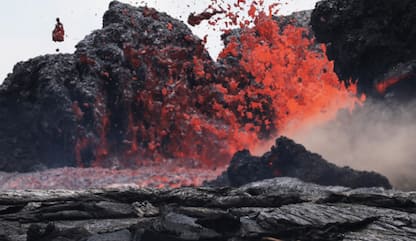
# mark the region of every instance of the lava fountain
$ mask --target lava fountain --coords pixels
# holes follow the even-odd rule
[[[235,152],[242,149],[252,149],[283,133],[287,134],[297,128],[317,120],[322,122],[334,118],[338,110],[346,108],[351,109],[365,99],[356,97],[356,86],[353,82],[346,86],[339,81],[333,70],[333,64],[325,57],[325,46],[316,44],[306,29],[293,24],[279,25],[279,20],[272,17],[278,5],[265,6],[262,1],[253,1],[250,5],[246,17],[240,17],[245,1],[239,1],[233,6],[224,6],[214,0],[205,13],[190,16],[193,24],[208,20],[213,25],[225,22],[228,29],[223,29],[225,46],[219,56],[216,64],[208,57],[204,46],[205,42],[196,40],[193,36],[187,35],[180,41],[188,42],[192,50],[171,45],[157,46],[133,46],[125,44],[123,48],[125,59],[133,70],[144,66],[148,67],[142,76],[134,76],[125,83],[142,81],[141,87],[125,105],[124,119],[128,122],[123,134],[121,146],[112,136],[111,123],[116,117],[106,108],[104,97],[98,97],[95,106],[98,110],[99,128],[99,142],[95,144],[94,159],[91,165],[97,167],[104,167],[116,157],[123,167],[143,166],[148,162],[163,163],[169,159],[175,159],[175,165],[180,164],[207,167],[216,167],[225,166]],[[86,137],[80,136],[77,145],[77,163],[86,163],[81,154],[83,148],[89,146]],[[154,9],[144,8],[143,15],[158,20],[158,14]],[[165,27],[169,32],[175,26],[168,22]],[[111,73],[103,72],[103,77],[111,80]],[[133,26],[138,25],[131,16]],[[235,26],[239,26],[238,30],[229,30]],[[122,13],[128,16],[130,12],[126,11]],[[107,102],[111,97],[107,94]]]

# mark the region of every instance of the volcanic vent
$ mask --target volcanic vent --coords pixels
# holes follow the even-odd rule
[[[77,44],[75,53],[42,56],[17,64],[0,89],[0,119],[1,145],[0,168],[5,171],[28,171],[67,166],[111,168],[133,168],[149,166],[198,167],[208,169],[224,169],[235,152],[244,149],[253,149],[282,133],[289,133],[303,124],[334,118],[340,108],[352,108],[364,100],[356,97],[356,84],[349,83],[348,88],[338,81],[331,62],[326,59],[324,46],[315,43],[307,28],[295,18],[272,17],[273,5],[266,14],[263,4],[254,2],[249,9],[250,20],[241,19],[228,7],[225,19],[229,26],[239,26],[237,30],[226,30],[223,36],[225,46],[217,61],[213,61],[204,47],[205,42],[192,34],[185,24],[153,9],[145,7],[134,7],[114,1],[103,17],[103,29],[95,31]],[[226,10],[219,4],[219,15]]]

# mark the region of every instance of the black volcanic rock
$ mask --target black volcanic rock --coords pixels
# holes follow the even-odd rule
[[[207,62],[206,72],[213,73],[214,63],[200,41],[184,23],[156,10],[144,7],[137,8],[114,1],[103,17],[103,29],[95,31],[78,43],[74,54],[45,55],[17,64],[0,87],[0,171],[30,171],[48,168],[67,166],[91,166],[93,161],[100,160],[103,166],[113,165],[105,162],[109,153],[121,155],[130,149],[147,148],[153,140],[141,133],[150,133],[156,121],[160,125],[162,98],[162,88],[168,80],[168,72],[177,77],[175,86],[184,86],[189,93],[176,94],[189,95],[188,102],[197,100],[196,95],[205,87],[206,79],[196,79],[190,63],[196,59],[202,63],[202,71]],[[163,154],[170,155],[169,143],[178,143],[175,137],[167,135],[162,141],[158,151]],[[194,103],[182,103],[187,104],[196,110],[205,108],[202,104],[196,107]],[[179,128],[173,124],[171,128]]]
[[[342,80],[358,80],[359,90],[373,96],[381,96],[375,89],[375,84],[395,78],[402,80],[389,90],[391,95],[395,94],[401,98],[413,98],[416,87],[416,61],[415,57],[416,51],[416,2],[411,0],[398,1],[384,0],[369,1],[365,0],[325,0],[317,3],[316,7],[312,13],[311,22],[317,40],[326,44],[328,57],[335,61],[335,70]]]
[[[271,151],[266,153],[261,157],[253,156],[246,150],[238,152],[233,157],[229,167],[222,175],[215,180],[207,183],[207,185],[220,186],[239,186],[256,181],[282,176],[283,177],[294,177],[306,182],[316,183],[322,185],[337,185],[355,188],[364,187],[378,187],[391,188],[391,185],[386,177],[374,172],[361,171],[357,171],[347,167],[339,167],[326,161],[319,155],[308,151],[301,145],[285,137],[281,137],[276,140],[275,144],[271,149]]]
[[[275,117],[270,96],[251,96],[246,94],[240,103],[227,103],[220,89],[231,88],[227,80],[230,75],[238,80],[238,89],[254,85],[247,73],[238,68],[234,69],[235,62],[224,61],[216,63],[210,58],[202,40],[195,36],[183,22],[148,7],[135,7],[113,0],[103,18],[103,28],[93,32],[78,43],[74,54],[44,55],[18,64],[0,87],[0,171],[31,171],[66,166],[132,168],[142,165],[141,161],[185,158],[189,162],[208,163],[207,165],[225,165],[233,153],[228,152],[227,136],[222,129],[231,122],[238,129],[249,123],[259,128],[259,138],[269,137],[277,128],[272,124]],[[253,120],[248,119],[237,110],[241,105],[253,114]],[[262,102],[261,111],[251,107],[252,98]],[[227,112],[220,115],[217,108],[225,108]],[[207,126],[205,131],[201,131],[201,122]],[[212,127],[220,130],[209,132]]]
[[[366,241],[403,240],[408,241],[416,239],[416,197],[414,192],[409,193],[379,188],[369,188],[353,189],[342,187],[327,187],[305,183],[293,178],[276,178],[246,185],[239,188],[204,188],[186,187],[174,189],[101,189],[78,191],[48,191],[44,190],[8,191],[0,192],[0,237],[15,241],[77,241],[81,240],[96,241],[100,240],[139,241],[224,240],[255,241],[268,240],[295,240],[308,241],[361,240]]]
[[[93,99],[95,94],[85,87],[89,83],[82,82],[77,70],[75,58],[71,55],[61,55],[50,55],[38,57],[25,62],[18,63],[0,88],[0,169],[8,171],[30,170],[35,167],[47,166],[52,167],[64,164],[75,164],[72,160],[77,125],[76,117],[72,111],[71,107],[76,96],[81,96],[86,99]]]
[[[294,26],[306,28],[309,32],[311,29],[312,31],[310,22],[312,11],[313,10],[303,10],[305,11],[300,11],[294,12],[290,15],[274,16],[273,17],[279,24],[281,28],[283,28],[288,25],[294,25]]]

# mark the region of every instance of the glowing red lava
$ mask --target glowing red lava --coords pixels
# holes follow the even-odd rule
[[[386,93],[387,89],[396,84],[404,79],[408,78],[410,76],[409,72],[398,76],[394,76],[386,79],[376,84],[375,87],[378,92],[378,93],[382,94],[382,95]]]
[[[257,101],[251,101],[250,105],[242,106],[238,109],[241,115],[246,115],[251,120],[255,130],[261,125],[266,126],[266,129],[271,129],[271,125],[277,126],[277,134],[285,132],[289,126],[299,127],[312,120],[327,121],[334,118],[338,110],[344,108],[353,109],[355,105],[365,100],[365,95],[358,99],[356,95],[356,83],[350,83],[349,87],[345,87],[338,79],[337,75],[333,71],[333,63],[326,58],[324,45],[320,45],[320,51],[313,49],[314,41],[308,38],[306,29],[289,25],[282,29],[272,17],[275,5],[269,7],[269,15],[262,8],[262,2],[253,1],[248,13],[254,20],[254,27],[250,27],[241,23],[237,24],[243,27],[239,39],[232,37],[220,55],[220,60],[230,56],[239,57],[239,65],[254,78],[256,84],[247,86],[244,90],[240,90],[237,94],[230,94],[229,89],[221,89],[226,98],[233,101],[241,99],[245,96],[266,96],[272,98],[272,112],[275,117],[272,121],[253,118],[253,113],[263,112],[263,100]],[[234,86],[241,80],[234,78],[229,81]]]
[[[272,16],[276,11],[276,5],[271,5],[266,13],[263,1],[253,1],[249,7],[246,17],[239,17],[246,1],[238,0],[234,6],[222,6],[214,0],[211,8],[218,10],[198,18],[198,22],[215,15],[217,19],[209,20],[211,24],[217,24],[218,15],[223,15],[227,27],[239,26],[239,36],[229,36],[225,47],[219,56],[218,61],[224,68],[220,71],[207,56],[203,41],[195,39],[187,34],[183,40],[193,46],[191,50],[182,47],[168,46],[158,49],[146,47],[136,49],[129,45],[124,46],[124,56],[131,67],[136,69],[145,64],[148,70],[143,80],[143,88],[133,96],[126,118],[128,125],[123,143],[116,145],[107,139],[111,122],[111,114],[105,109],[103,97],[98,96],[95,105],[99,127],[99,142],[94,144],[96,146],[94,166],[106,167],[107,160],[114,154],[122,167],[141,166],[149,164],[143,160],[151,160],[158,165],[162,165],[167,160],[175,159],[179,163],[188,163],[205,168],[222,167],[226,165],[236,151],[246,148],[250,149],[282,133],[288,133],[293,128],[298,128],[312,120],[327,121],[335,117],[338,110],[345,108],[351,109],[365,99],[356,97],[356,83],[351,83],[347,88],[339,81],[333,70],[333,63],[326,58],[324,45],[320,46],[318,51],[315,42],[308,38],[306,29],[290,25],[282,28]],[[80,137],[77,143],[77,163],[82,163],[81,153],[83,148],[92,145],[86,137]],[[86,64],[95,64],[86,56],[82,56],[81,61]],[[77,115],[82,115],[77,103],[72,106]],[[157,13],[149,11],[148,15],[158,19]],[[167,24],[166,29],[171,30],[175,27],[171,24]],[[138,81],[137,76],[128,81]],[[166,71],[160,74],[160,68]]]

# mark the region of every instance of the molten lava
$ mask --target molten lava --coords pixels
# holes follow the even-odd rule
[[[272,100],[272,108],[266,111],[272,112],[273,120],[253,118],[253,113],[260,113],[265,112],[262,108],[267,101],[263,98],[251,101],[249,105],[239,107],[240,115],[246,115],[257,128],[263,127],[267,130],[277,129],[277,133],[290,132],[287,127],[297,128],[312,120],[326,121],[334,118],[338,110],[344,108],[352,109],[356,104],[365,100],[365,96],[357,97],[356,83],[350,83],[349,88],[340,83],[337,76],[333,71],[333,63],[326,58],[324,45],[320,45],[317,49],[313,40],[305,37],[308,33],[306,29],[289,25],[282,28],[272,17],[276,5],[268,6],[269,14],[265,13],[262,1],[254,1],[247,12],[254,20],[254,27],[248,27],[247,21],[243,19],[237,26],[243,26],[238,40],[234,35],[230,37],[227,45],[219,56],[220,60],[230,56],[239,58],[239,67],[255,80],[255,84],[250,84],[242,91],[235,95],[223,92],[231,100],[240,99],[244,96],[265,96]],[[241,82],[241,78],[233,78],[230,83]]]
[[[352,83],[348,88],[341,84],[333,70],[333,63],[326,58],[324,45],[317,48],[314,42],[308,38],[306,29],[289,25],[282,28],[271,15],[274,11],[274,4],[266,14],[262,1],[252,3],[247,14],[252,19],[240,18],[243,1],[239,0],[234,6],[239,11],[235,12],[231,6],[212,8],[220,10],[200,15],[193,15],[195,24],[216,14],[223,14],[228,27],[240,26],[239,35],[233,35],[230,31],[226,31],[226,46],[219,56],[217,65],[210,59],[204,47],[204,42],[189,35],[184,36],[182,40],[189,47],[165,46],[124,46],[124,56],[127,63],[135,70],[145,65],[147,72],[122,81],[129,94],[123,99],[128,115],[121,117],[107,111],[106,106],[110,98],[98,96],[95,105],[96,113],[94,117],[98,127],[99,140],[94,143],[80,131],[75,153],[78,164],[85,162],[82,157],[83,149],[91,146],[95,147],[93,166],[109,167],[116,162],[119,167],[131,167],[148,165],[147,159],[159,165],[173,158],[178,164],[208,167],[226,166],[235,152],[244,148],[250,149],[278,135],[317,119],[324,121],[334,118],[338,110],[344,108],[352,108],[361,101],[356,95],[356,85]],[[115,133],[112,129],[116,118],[124,118],[127,129]],[[81,120],[83,111],[75,102],[72,109]],[[83,64],[94,65],[94,61],[85,55],[80,60]],[[104,71],[101,77],[111,83],[112,72]],[[140,85],[140,91],[128,92],[132,85]],[[165,25],[169,32],[175,27],[170,23]],[[149,16],[155,18],[153,11]]]
[[[408,73],[405,73],[400,75],[391,77],[384,80],[376,84],[375,87],[378,92],[379,93],[383,95],[386,93],[387,89],[391,87],[401,81],[407,78],[412,74]]]

